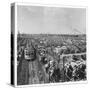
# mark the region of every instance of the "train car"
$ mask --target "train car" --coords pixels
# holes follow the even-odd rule
[[[25,60],[26,60],[30,61],[35,60],[36,56],[36,54],[35,50],[31,45],[30,47],[26,47],[24,51],[24,56]]]

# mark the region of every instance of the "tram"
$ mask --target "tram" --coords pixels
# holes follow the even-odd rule
[[[36,53],[34,47],[31,45],[30,45],[24,49],[24,56],[25,60],[26,60],[30,61],[35,60],[36,56]]]

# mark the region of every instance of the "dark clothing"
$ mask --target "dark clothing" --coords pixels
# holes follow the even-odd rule
[[[20,62],[17,68],[17,85],[25,85],[29,83],[29,65],[28,61],[24,60],[20,61]]]

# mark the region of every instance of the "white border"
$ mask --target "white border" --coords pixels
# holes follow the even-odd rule
[[[28,2],[30,3],[24,2],[16,2],[17,5],[22,6],[40,6],[53,7],[60,7],[65,8],[63,7],[70,8],[87,8],[87,6],[83,6],[75,5],[71,6],[73,5],[68,5],[56,4],[44,4],[36,3],[32,3]]]
[[[46,7],[61,7],[61,8],[85,8],[86,9],[86,35],[87,35],[87,22],[88,20],[87,20],[88,18],[87,18],[87,14],[88,14],[87,12],[89,12],[87,11],[88,10],[88,7],[87,6],[77,6],[77,5],[73,5],[72,7],[71,5],[60,5],[60,4],[39,4],[39,3],[23,3],[23,2],[16,2],[16,3],[14,3],[14,6],[15,6],[15,77],[14,80],[15,82],[14,83],[16,84],[14,85],[15,87],[21,87],[22,88],[22,87],[32,86],[33,87],[33,86],[41,86],[42,87],[42,86],[51,86],[52,85],[53,86],[53,85],[71,85],[71,84],[81,84],[84,83],[84,84],[87,84],[88,82],[87,80],[88,80],[88,72],[87,72],[87,80],[86,81],[75,81],[75,82],[72,82],[72,81],[71,82],[59,82],[59,83],[32,84],[32,85],[17,85],[17,30],[19,29],[17,28],[17,6],[46,6]],[[87,36],[86,36],[86,39],[87,39]],[[86,52],[86,55],[87,55],[87,52]],[[88,68],[87,68],[88,69]],[[87,71],[88,71],[88,70]]]
[[[18,30],[17,25],[17,3],[15,3],[15,77],[14,82],[15,80],[14,84],[15,82],[15,86],[17,86],[17,28]]]

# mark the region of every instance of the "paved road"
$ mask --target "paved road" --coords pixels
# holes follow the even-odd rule
[[[50,82],[48,80],[48,78],[44,70],[44,68],[40,62],[39,63],[39,58],[38,57],[33,61],[29,62],[29,84],[35,84],[46,83]]]

